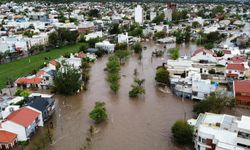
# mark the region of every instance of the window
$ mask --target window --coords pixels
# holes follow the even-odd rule
[[[205,144],[206,144],[206,139],[203,139],[202,137],[202,143]]]
[[[198,94],[198,92],[194,91],[192,92],[193,96],[197,96]]]
[[[250,141],[250,134],[243,132],[239,131],[238,133],[238,137],[245,139],[249,139]]]
[[[198,140],[200,143],[201,141],[201,137],[199,135]]]

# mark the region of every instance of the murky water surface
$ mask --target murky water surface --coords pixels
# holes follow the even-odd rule
[[[192,118],[192,110],[193,102],[190,100],[183,101],[173,95],[160,92],[155,86],[155,68],[167,60],[166,54],[163,58],[155,58],[151,59],[151,54],[154,49],[163,49],[163,45],[157,45],[152,42],[147,42],[143,44],[147,46],[147,50],[143,51],[143,56],[141,61],[138,60],[138,56],[134,55],[127,60],[126,64],[122,66],[121,73],[121,78],[120,82],[121,86],[119,91],[116,95],[111,92],[108,84],[105,78],[106,76],[104,70],[108,57],[104,57],[96,61],[92,66],[88,90],[81,93],[75,96],[67,97],[56,95],[57,108],[52,120],[54,127],[53,136],[54,142],[47,148],[51,150],[79,150],[84,143],[88,133],[89,126],[94,124],[89,118],[88,114],[94,106],[96,101],[105,101],[109,117],[108,122],[95,126],[99,132],[94,135],[90,149],[93,150],[178,150],[185,149],[182,147],[178,147],[171,142],[171,127],[177,119]],[[145,85],[146,93],[145,95],[137,99],[130,99],[128,93],[133,82],[133,75],[135,67],[138,70],[140,78],[146,79]],[[179,45],[182,55],[186,55],[190,56],[192,51],[197,49],[197,46],[192,44],[187,45]],[[41,134],[39,131],[32,139],[32,141],[26,149],[32,149],[32,142],[36,140]]]

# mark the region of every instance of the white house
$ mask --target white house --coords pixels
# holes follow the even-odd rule
[[[143,16],[144,18],[143,13],[143,8],[139,5],[138,4],[136,8],[135,6],[134,12],[134,16],[135,22],[140,24],[140,26],[143,22]]]
[[[206,113],[204,114],[200,114],[197,119],[189,119],[188,122],[190,125],[194,126],[195,130],[195,134],[194,138],[195,148],[197,150],[213,149],[220,150],[245,150],[249,149],[250,145],[250,137],[249,139],[250,131],[250,117],[246,116],[243,116],[240,118],[233,116],[225,114],[220,114]]]
[[[193,21],[191,22],[198,22],[202,27],[204,23],[204,19],[202,19],[202,17],[197,17],[193,18]]]
[[[4,43],[0,41],[0,51],[1,53],[5,53],[6,51],[11,52],[15,52],[15,48],[14,44],[8,43]]]
[[[217,60],[215,56],[217,56],[210,50],[208,50],[206,49],[201,48],[193,52],[191,59],[193,62],[200,63],[217,63]]]
[[[31,134],[35,132],[36,128],[39,126],[43,126],[43,120],[41,112],[31,107],[27,106],[28,107],[23,107],[11,113],[1,124],[2,129],[13,133],[17,134],[17,140],[20,141],[25,141],[29,139]]]
[[[191,60],[183,59],[179,58],[181,59],[174,60],[168,59],[167,62],[168,72],[169,70],[170,74],[181,74],[188,71],[192,68],[192,64],[193,64]]]
[[[90,33],[85,36],[87,42],[89,39],[98,38],[99,37],[100,39],[103,35],[102,31],[99,31],[97,32]]]
[[[79,69],[81,66],[81,58],[74,57],[71,53],[70,58],[65,59],[65,63],[77,69]]]
[[[198,77],[199,78],[193,78],[192,81],[192,99],[203,100],[208,96],[210,95],[210,93],[215,91],[215,86],[211,84],[211,81],[209,79],[205,80],[201,79],[200,73]]]
[[[150,21],[154,21],[153,20],[157,15],[157,13],[152,11],[150,13]]]
[[[108,52],[109,53],[110,53],[114,52],[115,48],[115,44],[113,44],[108,41],[102,41],[104,42],[99,42],[95,44],[95,48],[100,48]]]
[[[128,33],[126,32],[127,33],[118,34],[118,43],[127,43],[128,45]]]
[[[165,19],[168,21],[172,21],[172,9],[166,8],[162,11],[164,11]]]

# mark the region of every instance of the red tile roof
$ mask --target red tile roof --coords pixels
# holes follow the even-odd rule
[[[59,63],[55,60],[51,60],[49,63],[55,66],[57,66]]]
[[[235,93],[250,93],[250,80],[235,80],[234,83],[234,87]]]
[[[40,70],[36,75],[38,77],[40,77],[46,73],[44,70]]]
[[[26,77],[21,77],[23,78],[18,78],[16,81],[17,84],[37,84],[41,83],[43,79],[39,77],[28,78]]]
[[[27,127],[32,124],[32,123],[40,114],[40,113],[27,107],[23,107],[18,110],[12,113],[8,116],[7,117],[6,119],[21,125],[25,127]]]
[[[0,130],[0,143],[10,143],[14,141],[16,139],[17,135],[14,133],[3,130]]]
[[[245,69],[244,64],[228,64],[226,68],[228,70],[233,70],[244,71]]]
[[[208,50],[204,48],[200,48],[200,49],[195,50],[192,55],[193,56],[194,56],[202,52],[208,53],[214,56],[215,56],[215,52],[214,54],[211,50]]]
[[[245,56],[235,56],[231,58],[231,61],[234,63],[238,63],[247,62],[247,57]]]

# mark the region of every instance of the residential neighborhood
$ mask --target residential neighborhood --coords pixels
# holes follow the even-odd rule
[[[134,2],[130,1],[112,2],[83,2],[79,1],[63,2],[30,2],[0,1],[0,149],[23,149],[27,150],[44,149],[60,150],[65,149],[96,150],[129,150],[167,150],[186,150],[250,150],[250,144],[250,14],[250,5],[248,1],[234,0],[194,2],[183,1],[170,1]]]

